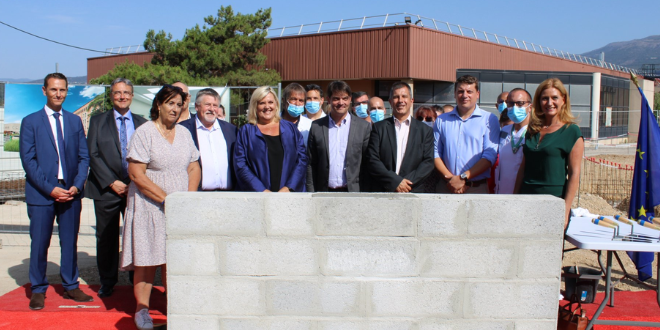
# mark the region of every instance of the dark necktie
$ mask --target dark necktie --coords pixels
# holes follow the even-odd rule
[[[59,119],[61,115],[60,113],[54,112],[53,115],[56,120],[56,127],[57,133],[56,131],[57,138],[58,152],[63,174],[63,179],[65,183],[68,183],[66,175],[67,174],[67,170],[65,156],[65,145],[63,135],[62,125]]]
[[[116,118],[121,121],[120,126],[120,132],[119,132],[121,148],[122,164],[122,170],[123,178],[126,178],[128,175],[127,148],[127,137],[126,120],[129,118],[122,116]]]

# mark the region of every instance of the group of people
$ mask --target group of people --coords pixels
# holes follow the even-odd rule
[[[450,109],[420,107],[414,115],[412,88],[406,82],[394,82],[388,96],[393,115],[386,119],[384,100],[360,92],[354,93],[345,81],[332,81],[325,92],[317,85],[289,84],[284,88],[281,101],[270,86],[259,87],[251,95],[246,124],[239,129],[225,120],[218,93],[210,88],[200,90],[194,99],[195,115],[187,111],[191,97],[186,86],[180,82],[163,86],[154,97],[148,120],[132,113],[133,85],[128,79],[116,78],[109,89],[114,110],[92,117],[86,137],[80,118],[62,109],[68,83],[64,75],[55,72],[44,79],[43,92],[47,99],[44,108],[24,118],[21,126],[20,147],[21,160],[26,173],[26,194],[32,242],[30,259],[31,309],[43,309],[46,289],[46,257],[55,218],[58,222],[62,253],[61,270],[65,297],[80,302],[93,301],[92,297],[79,290],[76,250],[82,195],[93,199],[97,224],[97,261],[101,284],[98,297],[110,297],[118,280],[118,269],[131,271],[137,304],[135,322],[139,329],[153,329],[153,322],[149,314],[149,298],[157,267],[165,268],[165,203],[167,195],[179,191],[331,192],[464,193],[487,193],[492,167],[496,193],[550,194],[565,199],[568,213],[577,188],[583,144],[579,129],[574,122],[566,89],[558,79],[549,79],[540,84],[533,98],[526,90],[517,88],[501,96],[500,111],[507,114],[512,123],[501,128],[497,116],[479,108],[479,81],[473,76],[459,77],[454,84],[456,105]],[[119,226],[122,215],[124,220],[122,254],[119,253]],[[321,110],[327,100],[328,114]]]

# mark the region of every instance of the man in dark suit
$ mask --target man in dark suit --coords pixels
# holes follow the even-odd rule
[[[195,102],[196,115],[189,119],[178,123],[189,130],[196,146],[200,152],[200,158],[199,162],[202,172],[202,177],[199,188],[200,191],[229,191],[234,190],[236,179],[233,167],[233,155],[237,132],[236,127],[223,120],[217,119],[220,98],[218,93],[212,88],[201,89],[197,94]]]
[[[431,172],[434,168],[433,149],[433,129],[412,117],[412,111],[413,100],[410,86],[404,82],[397,82],[392,85],[389,101],[393,111],[393,117],[375,123],[372,129],[367,155],[368,166],[370,174],[373,180],[373,190],[377,192],[423,192],[420,184]]]
[[[334,81],[329,84],[327,93],[331,108],[329,115],[314,121],[310,129],[307,150],[308,155],[307,178],[306,184],[308,192],[356,192],[365,191],[368,181],[364,167],[363,157],[368,146],[371,124],[349,113],[351,105],[351,88],[343,81]]]
[[[35,311],[44,308],[45,294],[49,285],[46,276],[47,254],[51,239],[55,217],[58,223],[61,252],[60,272],[64,289],[64,298],[80,302],[94,301],[92,297],[79,290],[77,259],[77,240],[80,221],[81,204],[80,200],[87,175],[89,158],[83,125],[79,117],[62,109],[62,105],[68,93],[68,82],[65,76],[59,73],[52,73],[45,77],[42,89],[47,101],[43,109],[29,115],[22,120],[20,131],[20,158],[26,174],[25,194],[30,225],[31,244],[29,274],[32,292],[29,307]]]
[[[94,200],[96,223],[97,253],[97,264],[100,277],[101,287],[98,292],[98,296],[102,298],[112,296],[114,285],[118,282],[119,252],[119,238],[120,216],[124,214],[126,207],[126,200],[130,179],[127,172],[128,164],[126,160],[128,144],[136,128],[146,122],[145,118],[134,114],[130,111],[133,95],[133,85],[130,80],[123,78],[117,78],[112,83],[110,89],[113,110],[104,113],[91,118],[87,141],[90,155],[90,171],[85,196]]]

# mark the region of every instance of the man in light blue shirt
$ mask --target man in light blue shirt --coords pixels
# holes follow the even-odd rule
[[[488,193],[487,180],[490,176],[490,168],[497,158],[500,128],[497,116],[481,109],[476,105],[479,98],[479,82],[474,76],[465,75],[457,79],[454,86],[457,105],[452,111],[443,114],[437,118],[433,128],[435,141],[434,148],[435,166],[445,180],[438,183],[437,193]]]

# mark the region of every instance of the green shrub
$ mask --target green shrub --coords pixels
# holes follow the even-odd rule
[[[4,151],[17,152],[19,151],[19,140],[17,139],[13,140],[9,140],[5,142],[4,147]]]

